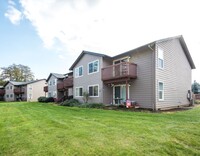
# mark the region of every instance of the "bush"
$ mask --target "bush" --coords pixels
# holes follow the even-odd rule
[[[70,100],[66,100],[59,105],[66,106],[71,106],[69,107],[78,106],[80,105],[80,102],[76,99],[68,99]]]
[[[104,106],[104,104],[100,103],[83,103],[85,104],[81,104],[80,107],[83,108],[103,108]]]
[[[55,102],[54,98],[53,97],[49,97],[45,99],[47,100],[44,102]]]
[[[42,96],[38,98],[38,102],[46,102],[47,98]]]
[[[195,100],[195,104],[200,104],[200,100]]]

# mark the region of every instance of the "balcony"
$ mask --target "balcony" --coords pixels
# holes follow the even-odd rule
[[[25,89],[23,88],[15,88],[14,90],[14,94],[23,94],[25,91]]]
[[[48,86],[45,86],[44,88],[44,92],[48,92]]]
[[[4,89],[0,89],[0,96],[4,95],[5,94],[5,90]]]
[[[64,87],[67,88],[73,87],[73,77],[68,78],[64,79]]]
[[[104,83],[112,83],[126,81],[128,80],[137,78],[137,65],[133,63],[126,62],[122,62],[122,63],[117,64],[105,67],[106,68],[102,68],[102,81],[104,81]]]
[[[57,90],[62,91],[65,89],[64,86],[64,82],[60,82],[58,83],[57,84]]]

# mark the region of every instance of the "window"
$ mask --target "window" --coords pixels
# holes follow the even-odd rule
[[[14,97],[13,96],[13,94],[10,94],[10,98]]]
[[[75,68],[75,77],[79,77],[83,75],[83,66],[82,66]]]
[[[57,79],[54,79],[53,81],[53,85],[56,85]]]
[[[75,93],[76,97],[83,96],[83,88],[82,87],[78,87],[75,89]]]
[[[164,100],[164,86],[163,82],[159,82],[158,91],[158,96],[160,101]]]
[[[159,48],[158,49],[158,68],[159,68],[163,69],[164,67],[164,63],[163,54],[163,50]]]
[[[6,97],[9,98],[9,94],[7,94]]]
[[[89,96],[98,97],[99,93],[99,86],[97,85],[92,85],[94,86],[89,86]]]
[[[99,71],[99,62],[97,59],[96,61],[90,62],[88,65],[88,72],[89,74],[94,73]]]
[[[48,92],[48,97],[52,97],[51,92]]]
[[[49,83],[50,87],[52,84],[52,82],[50,80]]]
[[[8,91],[9,87],[9,86],[7,86],[6,88]]]
[[[32,94],[29,94],[29,99],[32,99]]]
[[[10,86],[11,91],[12,90],[12,86]]]

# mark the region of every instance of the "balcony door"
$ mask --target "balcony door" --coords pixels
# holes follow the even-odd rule
[[[123,68],[125,68],[120,64],[124,62],[129,62],[129,59],[127,58],[123,58],[118,60],[113,61],[114,68],[113,72],[114,70],[113,76],[115,77],[122,76],[123,72]]]
[[[126,102],[126,85],[125,84],[123,85],[117,85],[113,87],[113,95],[114,99],[113,100],[114,104],[120,104],[124,102],[125,100]],[[128,91],[129,93],[129,89],[128,87]]]

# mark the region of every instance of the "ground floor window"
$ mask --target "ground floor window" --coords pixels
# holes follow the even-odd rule
[[[75,95],[76,97],[83,96],[83,87],[76,87],[75,91]]]
[[[89,86],[89,96],[96,97],[100,96],[99,95],[99,86],[97,85],[93,85]]]
[[[163,82],[159,82],[158,85],[158,96],[160,101],[164,100],[164,83]]]

